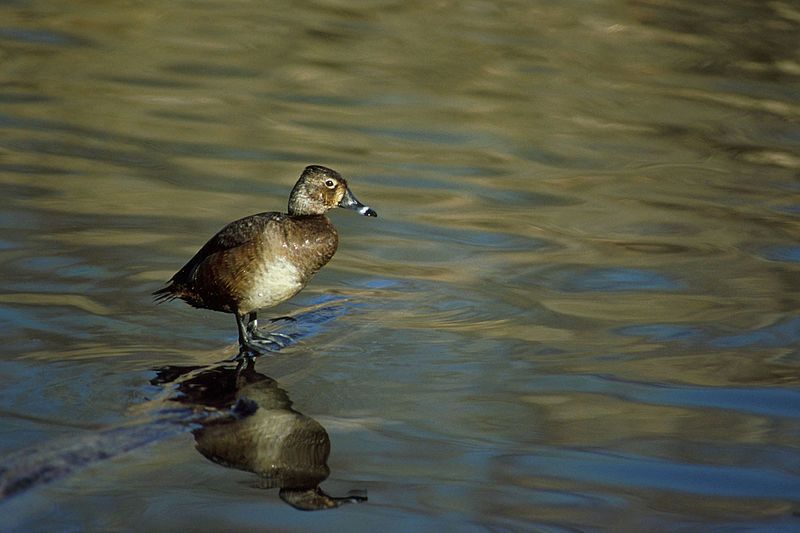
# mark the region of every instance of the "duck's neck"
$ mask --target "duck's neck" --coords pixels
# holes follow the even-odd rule
[[[338,246],[338,235],[335,228],[328,218],[323,215],[296,215],[292,217],[295,235],[302,236],[302,244],[299,240],[287,249],[296,255],[295,260],[298,264],[302,264],[305,272],[306,279],[329,261],[335,253]]]
[[[323,215],[326,210],[319,199],[315,200],[312,194],[304,188],[302,182],[298,182],[290,193],[288,204],[288,214],[294,216],[304,216]]]
[[[295,201],[290,201],[287,212],[292,216],[321,216],[325,214],[325,211],[320,211],[318,207],[314,205],[310,202],[299,199],[295,199]]]
[[[329,220],[325,214],[317,214],[301,213],[289,211],[289,216],[294,219],[318,219],[322,221],[326,224],[330,224]]]

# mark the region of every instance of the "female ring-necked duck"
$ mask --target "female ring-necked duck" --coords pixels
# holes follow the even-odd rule
[[[376,212],[356,199],[339,173],[323,166],[313,165],[305,168],[290,194],[287,214],[272,212],[259,213],[229,223],[208,241],[170,280],[168,286],[153,293],[157,302],[180,298],[192,306],[235,314],[239,335],[240,355],[253,352],[258,353],[275,340],[274,336],[262,336],[257,333],[257,310],[274,306],[294,296],[306,285],[314,274],[331,259],[337,249],[338,239],[336,229],[324,214],[329,210],[338,207],[354,210],[364,216],[377,217]]]

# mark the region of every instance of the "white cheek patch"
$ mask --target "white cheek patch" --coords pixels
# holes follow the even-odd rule
[[[364,215],[369,211],[370,211],[370,207],[368,206],[361,206],[357,211],[359,214]]]

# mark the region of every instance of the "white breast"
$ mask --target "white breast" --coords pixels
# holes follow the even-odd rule
[[[273,259],[268,265],[260,266],[257,271],[253,273],[253,280],[248,292],[247,304],[240,306],[252,310],[271,307],[292,297],[303,288],[302,278],[299,270],[286,259]]]

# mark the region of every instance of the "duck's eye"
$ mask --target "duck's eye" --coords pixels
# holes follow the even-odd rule
[[[333,188],[335,187],[335,183],[333,180],[329,179],[324,182],[324,184],[329,188]]]

